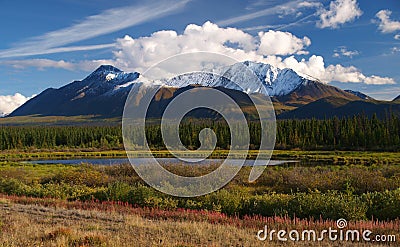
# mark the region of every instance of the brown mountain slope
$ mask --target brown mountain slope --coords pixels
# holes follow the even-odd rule
[[[303,83],[290,94],[284,96],[280,96],[276,97],[278,101],[287,105],[294,106],[300,106],[305,105],[309,103],[323,98],[330,97],[340,98],[352,101],[353,100],[359,100],[360,98],[355,95],[333,86],[314,81],[308,81]]]
[[[191,94],[187,96],[190,102],[184,101],[189,104],[195,102],[204,102],[204,99],[207,99],[212,92],[210,91],[215,89],[228,96],[238,105],[248,120],[254,120],[258,119],[258,113],[253,103],[253,101],[265,111],[272,110],[272,103],[263,94],[252,94],[252,97],[243,92],[222,87],[207,87],[196,85],[192,85],[181,88],[173,87],[162,87],[158,89],[146,87],[129,96],[135,98],[128,98],[126,105],[126,111],[135,112],[146,111],[146,118],[159,119],[163,116],[165,110],[177,96],[185,92]],[[201,107],[189,112],[186,116],[192,118],[197,118],[220,119],[222,116],[215,111]],[[221,98],[209,98],[212,102],[212,106],[223,112],[235,114],[238,113],[233,109],[237,108],[233,105],[227,104],[227,102]],[[152,99],[150,104],[147,109],[146,100],[150,97],[147,95],[152,95],[153,90],[157,90]],[[131,115],[138,116],[135,114],[128,114],[124,117],[132,117]],[[198,106],[202,104],[194,104]]]

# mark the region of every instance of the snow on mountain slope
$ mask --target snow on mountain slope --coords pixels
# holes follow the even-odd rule
[[[363,93],[358,91],[348,90],[343,90],[354,95],[360,98],[360,99],[369,100],[374,99],[369,96]]]
[[[96,70],[83,80],[81,82],[85,84],[82,90],[86,95],[99,95],[105,93],[111,93],[116,90],[123,88],[128,88],[130,84],[134,83],[139,77],[139,73],[135,72],[131,73],[127,73],[120,70],[110,65],[102,65]]]
[[[215,87],[220,86],[231,89],[240,90],[247,93],[260,93],[267,94],[270,96],[280,96],[288,94],[292,92],[302,84],[307,82],[307,79],[300,76],[297,73],[290,69],[280,69],[268,64],[258,63],[248,61],[241,63],[237,63],[220,70],[223,71],[216,74],[197,72],[181,75],[166,81],[167,86],[182,87],[194,84],[199,84],[203,86]],[[256,81],[258,77],[259,82]]]
[[[199,72],[195,72],[181,75],[162,81],[167,86],[182,88],[194,84],[211,87],[222,87],[242,91],[248,93],[258,93],[267,94],[270,96],[279,96],[286,95],[292,92],[302,84],[309,81],[300,76],[290,69],[280,69],[267,64],[246,61],[242,63],[238,63],[222,68],[215,74]],[[160,82],[150,82],[145,76],[141,75],[137,72],[130,73],[124,72],[110,65],[102,65],[87,77],[81,81],[76,81],[61,88],[66,90],[69,94],[73,94],[73,100],[91,96],[110,95],[118,94],[121,90],[125,91],[129,91],[134,83],[143,82],[147,85],[152,85]],[[261,83],[257,82],[257,78]]]

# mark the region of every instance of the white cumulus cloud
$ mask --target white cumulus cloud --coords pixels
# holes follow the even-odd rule
[[[364,80],[364,82],[367,84],[381,85],[390,84],[396,84],[396,83],[392,78],[386,77],[382,77],[373,75],[369,77],[366,77]]]
[[[238,60],[245,59],[255,61],[263,61],[265,56],[270,55],[278,55],[307,54],[304,48],[310,45],[312,41],[307,37],[299,38],[292,34],[287,32],[275,31],[261,32],[255,37],[241,30],[234,28],[221,28],[211,22],[207,22],[200,26],[192,24],[188,25],[182,34],[177,34],[175,31],[167,30],[156,32],[148,37],[142,37],[135,39],[129,36],[117,40],[117,46],[118,50],[114,53],[118,64],[130,68],[147,68],[162,60],[179,53],[202,51],[221,53],[232,57]]]
[[[375,76],[366,76],[357,68],[353,66],[343,66],[339,64],[333,65],[325,65],[323,56],[312,55],[308,58],[297,59],[294,55],[308,53],[304,49],[311,44],[310,39],[306,37],[300,38],[290,33],[277,31],[260,32],[257,37],[236,28],[222,28],[210,22],[207,22],[201,26],[192,24],[187,26],[185,30],[182,34],[169,30],[160,31],[146,37],[133,38],[129,36],[117,40],[117,49],[114,53],[115,61],[111,63],[126,70],[134,70],[139,72],[143,72],[148,68],[165,59],[176,54],[203,51],[219,53],[229,56],[239,61],[251,60],[252,61],[268,63],[279,68],[290,68],[301,74],[305,74],[317,78],[323,82],[328,83],[332,81],[347,82],[357,82],[369,84],[393,84],[396,82],[391,78]],[[345,54],[349,55],[355,51],[346,51]]]
[[[393,13],[389,10],[379,10],[381,11],[377,12],[376,17],[380,20],[376,21],[378,22],[378,29],[383,33],[391,33],[400,30],[400,21],[395,21],[390,19],[390,15]],[[396,36],[398,36],[397,34],[395,37],[395,39],[397,39]]]
[[[329,9],[321,9],[319,12],[320,21],[317,24],[318,27],[323,28],[338,28],[342,24],[352,21],[361,16],[363,13],[359,7],[356,0],[337,0],[330,2]]]
[[[301,39],[288,32],[285,32],[269,30],[268,32],[261,32],[258,34],[260,39],[260,44],[258,50],[259,53],[263,55],[281,55],[302,54],[308,54],[308,52],[303,49],[311,44],[311,40],[307,37]]]
[[[368,76],[364,75],[360,70],[353,66],[346,67],[339,64],[325,66],[324,58],[322,56],[312,55],[308,60],[304,59],[298,60],[293,56],[291,56],[285,59],[281,59],[280,57],[272,56],[267,57],[267,62],[271,63],[271,64],[281,68],[290,68],[300,74],[304,74],[320,80],[320,81],[324,83],[328,83],[333,81],[344,82],[360,83],[381,85],[382,84],[394,84],[396,83],[392,78],[376,76],[377,75]]]
[[[15,93],[14,95],[0,95],[0,116],[4,116],[10,113],[23,104],[31,98],[35,96],[29,97],[27,97],[19,93]]]
[[[187,52],[204,51],[222,53],[231,56],[237,59],[247,56],[259,61],[263,57],[259,55],[255,51],[257,47],[256,38],[249,34],[234,28],[221,28],[211,22],[207,22],[200,26],[192,24],[188,25],[181,35],[176,32],[171,30],[158,31],[147,37],[142,37],[135,39],[127,35],[123,38],[117,40],[117,50],[114,54],[116,58],[117,64],[127,68],[134,68],[142,71],[160,61],[174,55]]]

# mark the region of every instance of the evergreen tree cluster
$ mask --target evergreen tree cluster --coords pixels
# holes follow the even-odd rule
[[[345,118],[334,118],[322,120],[313,119],[301,120],[278,120],[276,124],[276,149],[332,150],[383,150],[396,151],[400,150],[400,119],[394,115],[381,120],[375,116],[371,118],[363,116],[356,116]],[[118,148],[123,149],[122,130],[120,126],[60,126],[44,127],[40,126],[30,127],[0,126],[0,150],[36,148],[37,149],[72,148],[101,148],[105,149]],[[215,121],[188,121],[180,125],[180,139],[185,146],[190,149],[197,149],[200,145],[198,135],[203,128],[211,128],[217,136],[217,149],[230,149],[231,134],[229,126],[225,122]],[[165,149],[159,125],[151,125],[146,128],[146,136],[150,147],[154,149]],[[251,144],[250,148],[256,150],[259,146],[262,133],[260,124],[252,121],[249,126]]]
[[[71,148],[105,148],[122,147],[122,141],[121,128],[114,126],[47,126],[43,127],[39,126],[20,127],[21,126],[4,126],[0,128],[0,150],[34,148],[41,149],[49,149],[66,147]]]

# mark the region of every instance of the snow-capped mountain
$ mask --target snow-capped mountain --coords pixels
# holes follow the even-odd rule
[[[79,95],[77,97],[83,96],[100,95],[107,93],[114,92],[118,90],[126,88],[129,89],[129,86],[136,82],[140,75],[139,73],[135,72],[131,73],[127,73],[120,70],[110,65],[102,65],[92,73],[83,80],[67,85],[68,86],[73,86],[77,87]]]
[[[102,65],[87,77],[81,81],[75,81],[58,89],[51,88],[47,89],[35,97],[28,101],[8,116],[39,115],[53,115],[57,116],[86,115],[98,115],[117,116],[121,114],[127,96],[133,84],[138,80],[140,76],[138,72],[130,73],[126,73],[110,65]]]
[[[237,63],[227,67],[220,68],[219,73],[209,73],[195,72],[182,75],[162,81],[167,87],[182,88],[197,84],[202,86],[223,88],[240,91],[248,94],[257,93],[273,96],[273,100],[294,106],[302,105],[326,97],[332,96],[355,100],[359,98],[338,88],[304,78],[291,69],[279,69],[267,64],[246,61],[242,63]],[[133,85],[140,85],[144,84],[149,85],[153,83],[136,72],[126,73],[110,65],[103,65],[81,81],[75,81],[58,89],[50,88],[33,98],[14,111],[10,116],[36,115],[62,115],[66,116],[79,115],[121,116],[126,99]],[[257,77],[261,84],[257,83]]]
[[[280,69],[268,64],[245,61],[247,62],[233,64],[233,65],[222,69],[217,74],[198,72],[181,75],[166,81],[165,84],[174,87],[182,87],[194,84],[210,87],[223,87],[231,89],[243,91],[249,94],[254,93],[260,93],[272,96],[281,96],[286,95],[292,92],[302,84],[307,82],[308,80],[298,75],[297,73],[290,69]]]
[[[338,88],[322,83],[307,76],[301,76],[291,69],[280,69],[268,64],[246,61],[241,63],[237,63],[227,67],[222,68],[214,74],[200,72],[190,73],[178,76],[169,80],[165,81],[166,85],[174,87],[182,87],[194,84],[198,84],[209,87],[222,87],[242,91],[248,94],[259,93],[270,96],[274,101],[278,101],[291,106],[298,106],[306,104],[322,98],[333,96],[350,100],[360,99],[351,93],[346,92]]]

